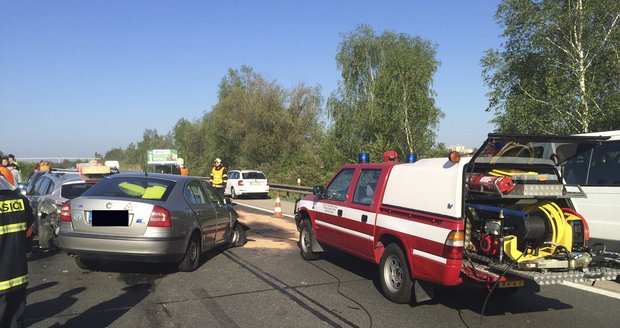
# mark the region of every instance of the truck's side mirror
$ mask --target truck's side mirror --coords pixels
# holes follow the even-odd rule
[[[316,195],[323,196],[324,192],[324,190],[323,186],[317,186],[313,187],[313,195]]]

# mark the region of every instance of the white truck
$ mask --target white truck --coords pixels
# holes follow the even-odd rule
[[[325,186],[315,187],[314,194],[299,201],[296,206],[296,222],[300,232],[299,245],[301,256],[307,260],[317,259],[328,245],[378,264],[383,294],[396,303],[410,303],[412,291],[417,301],[430,299],[433,284],[453,286],[466,282],[472,282],[509,293],[529,281],[539,285],[576,281],[613,280],[620,274],[620,260],[619,255],[588,246],[589,232],[587,220],[575,210],[572,199],[585,196],[580,186],[566,186],[556,164],[603,143],[607,137],[543,136],[491,134],[472,158],[461,158],[456,152],[447,158],[422,159],[412,163],[396,163],[391,160],[377,164],[364,163],[344,165]],[[559,150],[550,154],[549,149]]]

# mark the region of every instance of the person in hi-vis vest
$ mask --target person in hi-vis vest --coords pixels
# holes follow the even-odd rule
[[[227,169],[222,164],[220,158],[216,158],[213,163],[212,169],[211,170],[210,181],[212,185],[218,192],[224,198],[224,191],[227,181]]]

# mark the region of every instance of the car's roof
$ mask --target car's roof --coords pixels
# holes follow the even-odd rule
[[[252,172],[263,173],[262,171],[256,170],[231,170],[231,172],[235,171],[243,173],[248,173]]]
[[[144,172],[125,172],[123,173],[119,173],[108,176],[108,178],[112,178],[135,177],[139,177],[154,178],[170,180],[178,182],[183,181],[194,179],[201,179],[201,177],[184,176],[180,175],[173,174],[157,173],[149,173],[145,174]]]

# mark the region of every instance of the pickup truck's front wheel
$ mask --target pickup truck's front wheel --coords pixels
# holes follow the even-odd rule
[[[300,253],[302,257],[306,260],[316,260],[320,258],[320,255],[312,250],[312,243],[314,239],[313,231],[309,220],[305,220],[301,227],[299,241],[298,245],[300,249]]]
[[[402,304],[410,302],[413,284],[408,266],[401,247],[397,244],[391,242],[385,249],[382,256],[380,264],[380,278],[383,291],[386,298],[396,303]]]

